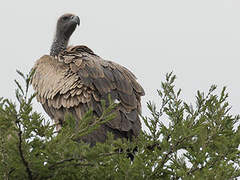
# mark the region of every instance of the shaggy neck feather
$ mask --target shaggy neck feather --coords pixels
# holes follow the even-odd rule
[[[67,48],[68,42],[69,39],[63,37],[58,35],[56,35],[52,44],[50,51],[50,55],[53,56],[57,56],[59,53]]]

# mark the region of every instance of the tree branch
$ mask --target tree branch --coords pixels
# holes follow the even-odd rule
[[[33,179],[31,170],[30,169],[28,163],[24,157],[22,147],[22,132],[20,128],[21,128],[19,122],[16,122],[18,129],[19,130],[18,135],[19,141],[18,148],[20,155],[21,158],[24,165],[26,169],[26,171],[28,175],[28,179],[32,180]]]
[[[200,167],[200,168],[196,166],[195,168],[191,168],[187,173],[189,175],[193,175],[191,174],[198,170],[202,170],[203,168],[207,167],[208,169],[214,167],[217,162],[221,160],[225,157],[226,157],[226,153],[225,153],[221,156],[220,156],[213,161],[209,167],[207,164],[204,166]]]
[[[152,175],[152,176],[156,174],[157,173],[159,168],[163,168],[164,164],[168,161],[166,160],[170,158],[169,157],[174,151],[175,149],[176,151],[176,147],[183,143],[183,141],[184,141],[189,138],[193,136],[187,136],[183,138],[178,140],[175,145],[170,146],[169,150],[162,159],[162,160],[160,164],[154,171],[155,171]],[[169,134],[167,138],[169,141],[170,136]]]

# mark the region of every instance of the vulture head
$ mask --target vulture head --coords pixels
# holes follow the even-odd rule
[[[52,56],[57,56],[61,51],[66,49],[70,37],[78,25],[80,25],[80,20],[78,16],[71,14],[64,14],[59,18],[57,22],[56,31],[53,43],[51,47],[50,54]]]
[[[80,20],[79,17],[72,14],[65,14],[59,18],[57,22],[56,32],[56,36],[58,36],[60,38],[69,39],[72,34],[74,31],[76,27],[76,26],[80,24]]]

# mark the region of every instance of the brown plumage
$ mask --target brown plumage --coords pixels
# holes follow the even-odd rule
[[[76,120],[80,121],[85,113],[92,107],[95,116],[101,116],[102,110],[100,100],[107,100],[110,93],[112,100],[118,100],[119,104],[115,110],[116,118],[104,124],[98,129],[86,136],[82,138],[82,140],[93,145],[97,142],[104,142],[106,139],[107,132],[112,132],[115,138],[128,138],[138,135],[141,129],[141,125],[139,117],[141,110],[141,98],[144,94],[143,88],[137,83],[136,78],[128,69],[114,62],[104,60],[87,47],[83,46],[67,47],[68,41],[71,35],[80,21],[78,17],[71,14],[65,14],[59,18],[55,37],[51,49],[50,55],[45,55],[36,61],[34,68],[35,72],[32,81],[33,88],[37,93],[37,99],[42,105],[47,114],[54,120],[58,127],[64,122],[65,113],[72,113]]]

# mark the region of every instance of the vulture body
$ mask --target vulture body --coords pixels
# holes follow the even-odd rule
[[[98,142],[104,142],[107,136],[107,132],[112,132],[115,138],[129,138],[138,136],[141,129],[141,125],[139,117],[141,110],[141,98],[144,94],[143,88],[137,83],[136,78],[128,69],[116,63],[105,60],[95,54],[92,50],[85,46],[67,47],[68,41],[71,35],[80,21],[77,16],[70,14],[65,14],[59,18],[57,25],[56,34],[51,49],[50,55],[45,55],[35,62],[34,68],[35,72],[32,79],[32,85],[37,94],[37,99],[42,105],[47,114],[55,121],[58,130],[64,122],[65,113],[71,113],[77,121],[81,121],[84,114],[92,107],[94,115],[100,117],[102,113],[101,100],[108,100],[109,93],[113,101],[114,100],[120,101],[114,112],[117,116],[112,120],[104,124],[98,129],[87,135],[82,138],[83,141],[92,145]]]

